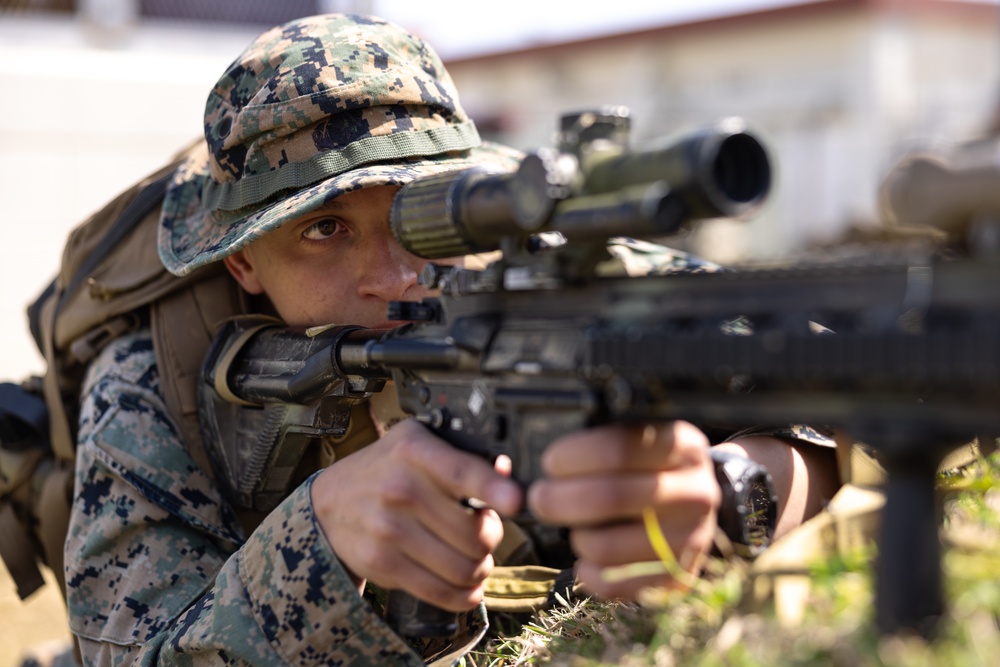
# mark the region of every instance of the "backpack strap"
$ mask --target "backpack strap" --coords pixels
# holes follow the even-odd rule
[[[150,321],[160,378],[161,389],[169,412],[180,432],[187,449],[201,469],[214,479],[214,472],[205,445],[198,410],[197,389],[202,363],[221,323],[235,316],[248,312],[247,295],[227,272],[221,272],[186,289],[177,291],[152,303],[150,309]]]
[[[126,204],[109,229],[68,279],[63,275],[57,276],[27,309],[30,331],[48,366],[43,382],[43,392],[49,415],[49,437],[58,463],[64,466],[75,458],[75,428],[65,406],[66,361],[60,361],[56,344],[58,318],[94,272],[161,202],[174,170],[172,166],[163,170],[154,178],[141,186],[133,198]],[[114,318],[100,326],[100,342],[90,332],[80,340],[88,345],[77,344],[74,354],[85,355],[84,347],[89,347],[91,352],[103,342],[135,325],[135,319]],[[78,362],[84,359],[73,359]]]
[[[36,532],[46,558],[46,562],[53,572],[61,592],[65,593],[64,551],[68,529],[75,476],[74,466],[64,465],[57,465],[44,478],[38,501],[38,518],[39,522]]]
[[[48,368],[43,379],[43,391],[49,419],[49,438],[57,461],[71,464],[75,457],[74,429],[70,426],[70,420],[65,408],[63,392],[60,382],[60,371],[54,344],[54,332],[57,302],[56,294],[52,293],[41,305],[39,311],[39,328],[42,344],[42,353],[48,363]]]
[[[17,595],[22,600],[27,599],[30,595],[43,586],[45,582],[36,558],[37,548],[24,522],[18,519],[12,504],[0,501],[0,532],[4,537],[0,545],[0,556],[11,578],[15,584]]]

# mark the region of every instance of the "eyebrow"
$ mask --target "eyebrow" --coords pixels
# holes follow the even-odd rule
[[[339,195],[338,197],[325,202],[314,211],[318,211],[316,212],[326,209],[330,209],[343,210],[348,207],[341,201]]]

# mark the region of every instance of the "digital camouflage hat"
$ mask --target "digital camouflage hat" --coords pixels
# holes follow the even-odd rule
[[[345,15],[321,15],[293,21],[262,34],[231,65],[208,96],[204,120],[206,142],[178,168],[167,190],[162,210],[159,237],[160,256],[167,269],[179,276],[231,254],[264,234],[350,190],[376,185],[403,184],[421,176],[480,165],[513,170],[521,155],[514,150],[481,141],[473,123],[461,107],[452,80],[435,52],[426,43],[400,28],[377,18]]]

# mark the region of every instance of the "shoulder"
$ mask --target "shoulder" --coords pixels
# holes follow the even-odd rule
[[[130,334],[124,335],[110,342],[91,363],[87,370],[81,393],[81,437],[113,411],[133,412],[138,411],[156,413],[152,416],[169,422],[169,417],[160,392],[160,385],[155,353],[150,331],[144,328]]]
[[[107,345],[89,366],[81,398],[79,419],[77,463],[86,480],[93,477],[98,470],[120,481],[168,513],[232,542],[242,541],[235,517],[210,476],[194,459],[162,396],[155,353],[150,330],[141,329],[112,341]]]
[[[121,336],[108,343],[89,365],[83,388],[84,395],[91,392],[102,383],[112,379],[154,391],[159,391],[159,378],[156,366],[156,359],[151,331],[147,328],[141,328],[135,332]]]

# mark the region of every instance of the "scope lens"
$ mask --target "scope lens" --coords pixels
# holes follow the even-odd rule
[[[719,147],[713,167],[714,178],[725,196],[734,201],[744,203],[759,198],[766,193],[770,185],[770,169],[767,156],[761,144],[751,136],[746,134],[734,134],[724,139]]]

